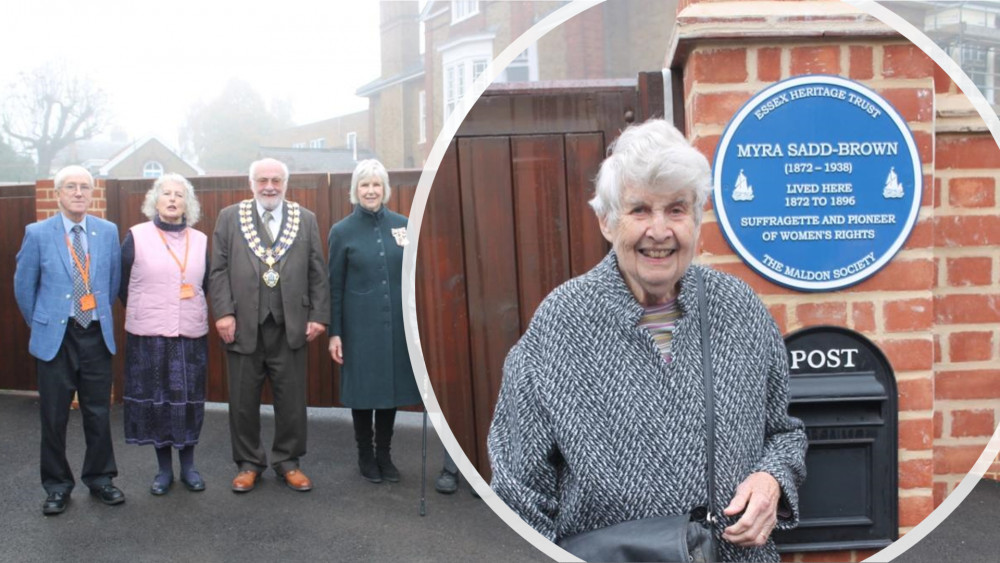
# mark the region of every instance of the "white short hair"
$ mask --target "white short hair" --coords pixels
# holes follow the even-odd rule
[[[382,182],[384,188],[383,193],[382,204],[387,203],[391,195],[391,190],[387,170],[381,162],[375,159],[368,159],[358,162],[353,172],[351,182],[349,196],[351,204],[358,204],[359,200],[357,194],[358,183],[362,180],[371,177],[378,177]]]
[[[700,225],[705,204],[712,190],[710,167],[706,158],[687,141],[680,131],[663,119],[652,119],[643,123],[629,126],[609,148],[609,155],[602,163],[595,182],[595,196],[589,202],[598,217],[612,226],[616,225],[621,211],[622,190],[625,185],[640,186],[655,191],[684,191],[693,193],[695,224]]]

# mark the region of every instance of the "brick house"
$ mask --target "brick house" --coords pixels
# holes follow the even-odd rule
[[[565,2],[510,2],[490,0],[463,0],[459,1],[427,1],[421,9],[417,2],[381,2],[381,77],[357,89],[357,95],[368,97],[372,148],[389,167],[414,167],[422,165],[447,116],[466,92],[470,91],[476,77],[514,40],[547,15],[562,7]],[[673,2],[644,3],[642,11],[634,10],[634,4],[621,0],[611,0],[583,12],[559,26],[517,56],[497,77],[495,82],[551,81],[615,78],[633,78],[639,70],[661,69],[669,38],[660,32],[673,24]]]
[[[353,154],[359,151],[363,153],[370,152],[371,146],[368,124],[368,111],[366,110],[279,130],[267,135],[261,142],[261,147],[284,147],[296,149],[334,149],[343,150]]]
[[[184,176],[191,176],[204,175],[204,171],[197,166],[188,162],[156,137],[148,137],[126,146],[100,165],[94,173],[96,177],[107,178],[156,178],[165,173],[178,173]]]

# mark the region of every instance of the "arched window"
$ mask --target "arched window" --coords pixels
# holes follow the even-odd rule
[[[156,161],[149,161],[144,164],[143,170],[143,178],[158,178],[163,175],[164,170],[162,164]]]

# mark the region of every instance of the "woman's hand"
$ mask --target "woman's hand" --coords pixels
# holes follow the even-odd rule
[[[217,331],[222,339],[226,344],[231,344],[235,338],[236,320],[234,315],[227,315],[216,320],[216,327]]]
[[[340,336],[333,336],[329,339],[329,343],[328,347],[332,360],[339,364],[343,365],[343,350],[342,341]]]
[[[735,524],[726,528],[722,537],[728,542],[744,547],[763,546],[777,523],[777,507],[780,496],[780,486],[773,476],[765,472],[756,472],[747,477],[737,488],[735,496],[724,510],[725,516],[733,516],[742,512],[743,514]]]

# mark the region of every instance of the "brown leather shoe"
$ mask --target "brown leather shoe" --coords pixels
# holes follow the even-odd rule
[[[310,479],[299,469],[296,469],[285,472],[282,476],[289,488],[303,492],[311,490],[312,487]]]
[[[259,477],[259,473],[251,470],[245,470],[239,472],[232,482],[232,490],[237,493],[248,492],[253,490]]]

